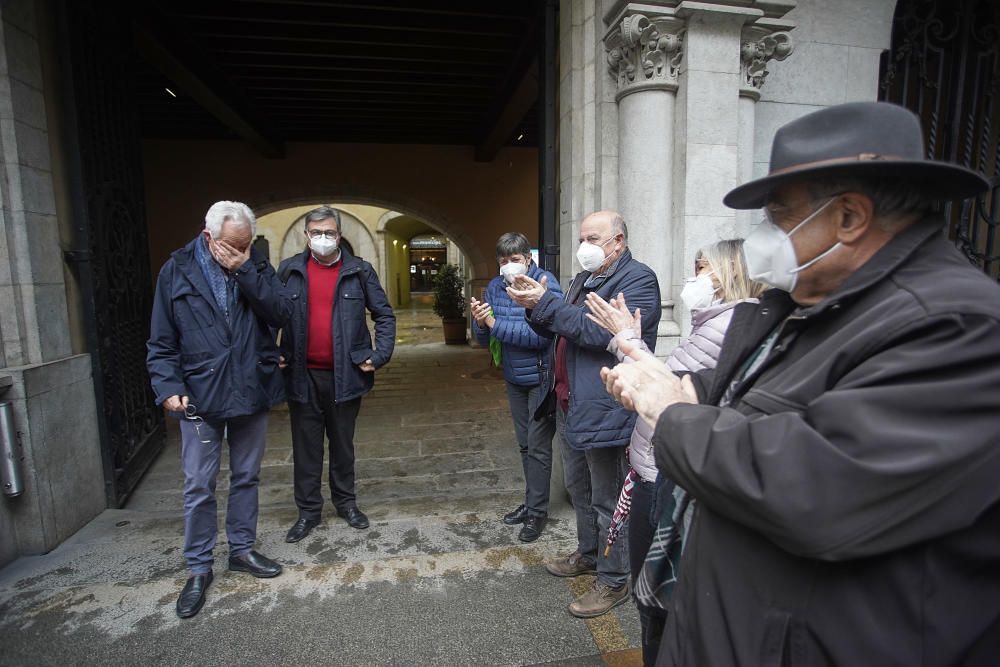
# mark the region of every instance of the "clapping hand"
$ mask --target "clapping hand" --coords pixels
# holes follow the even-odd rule
[[[636,309],[634,314],[629,313],[623,293],[619,293],[617,297],[612,298],[610,303],[606,301],[594,291],[587,294],[585,304],[591,312],[586,314],[587,318],[596,323],[614,335],[618,334],[623,330],[630,328],[641,334],[642,326],[640,309]]]
[[[513,284],[506,288],[507,293],[515,303],[529,310],[535,308],[545,292],[547,288],[547,277],[543,275],[540,282],[533,279],[526,275],[522,274],[515,277]]]
[[[471,314],[473,318],[480,326],[484,326],[492,329],[495,324],[495,319],[492,314],[492,309],[489,303],[479,301],[474,297],[470,299]]]
[[[620,351],[629,357],[630,361],[617,364],[613,369],[605,367],[601,369],[601,377],[608,392],[627,409],[634,411],[654,429],[660,416],[665,409],[677,403],[698,403],[697,394],[689,377],[678,378],[667,366],[650,353],[624,340],[620,345]]]

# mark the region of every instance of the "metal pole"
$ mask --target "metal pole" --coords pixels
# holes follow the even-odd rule
[[[556,161],[556,96],[558,81],[556,54],[558,34],[557,22],[558,0],[545,0],[539,49],[539,65],[540,91],[539,120],[541,140],[539,148],[539,237],[540,248],[539,257],[541,267],[559,276],[559,266],[560,250],[556,195],[555,191],[557,166]]]
[[[24,485],[21,467],[23,456],[14,423],[12,402],[0,402],[0,482],[5,496],[12,497],[20,496],[24,490]]]

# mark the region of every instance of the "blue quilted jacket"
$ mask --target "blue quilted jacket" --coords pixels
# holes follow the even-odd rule
[[[488,346],[491,334],[502,344],[502,366],[505,380],[518,386],[531,386],[540,384],[540,372],[552,367],[551,338],[542,336],[531,328],[526,321],[524,308],[514,303],[506,292],[506,284],[502,276],[497,276],[486,286],[485,301],[491,305],[496,322],[492,330],[479,326],[473,320],[473,330],[479,343],[484,347]],[[555,277],[532,262],[528,270],[528,276],[539,282],[544,275],[547,279],[547,288],[555,297],[562,298],[562,291]]]

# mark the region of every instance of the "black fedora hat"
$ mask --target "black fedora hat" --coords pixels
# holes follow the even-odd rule
[[[989,183],[977,173],[954,164],[926,159],[920,122],[917,116],[907,109],[893,104],[877,102],[859,102],[834,106],[808,114],[779,128],[773,141],[768,175],[736,187],[724,197],[725,206],[736,209],[763,208],[773,190],[783,185],[798,181],[814,181],[845,176],[910,183],[933,200],[961,199],[975,195],[989,188]]]

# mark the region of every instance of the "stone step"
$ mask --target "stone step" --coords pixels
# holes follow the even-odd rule
[[[523,489],[523,474],[519,467],[499,469],[371,479],[359,479],[356,484],[359,503],[367,505],[376,501],[404,499],[408,497],[439,493],[463,494],[472,491],[490,490],[505,491]],[[158,489],[152,486],[132,498],[127,505],[130,509],[153,511],[170,511],[182,507],[182,484],[176,481],[170,488]],[[292,483],[288,474],[288,480],[271,483],[263,482],[259,488],[259,505],[264,506],[292,505],[293,500]],[[225,508],[227,500],[227,479],[225,475],[220,475],[216,492],[219,508]],[[158,481],[152,478],[151,483]]]
[[[263,510],[259,518],[257,549],[289,567],[302,566],[313,567],[343,563],[378,563],[402,557],[430,557],[520,546],[516,538],[519,527],[504,526],[499,517],[511,507],[509,499],[485,495],[468,497],[481,507],[460,513],[416,517],[394,516],[391,521],[373,517],[370,528],[359,532],[330,512],[308,537],[296,544],[285,543],[284,535],[297,517],[295,511]],[[108,510],[48,555],[21,559],[4,574],[2,590],[28,591],[104,583],[128,586],[159,578],[182,578],[186,575],[183,557],[183,522],[179,517],[129,510]],[[536,544],[553,551],[570,547],[576,535],[572,511],[564,510],[551,517],[542,536]],[[223,570],[227,549],[224,521],[220,516],[218,542],[216,547],[217,571]],[[507,504],[497,505],[498,500],[508,500]]]

